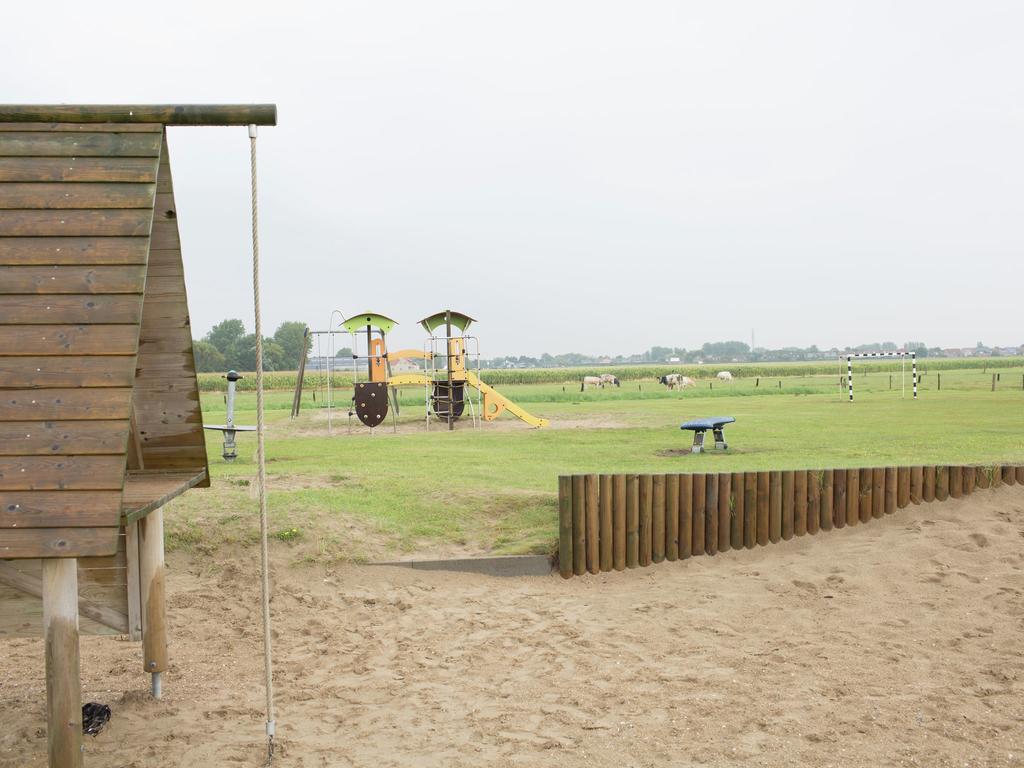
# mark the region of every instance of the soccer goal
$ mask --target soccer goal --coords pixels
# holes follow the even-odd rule
[[[917,399],[918,393],[918,381],[916,361],[916,351],[899,351],[851,353],[845,355],[847,371],[848,398],[851,403],[854,399],[853,359],[857,358],[901,358],[901,396],[905,397],[906,383],[906,359],[910,358],[912,370],[912,385],[913,399]]]

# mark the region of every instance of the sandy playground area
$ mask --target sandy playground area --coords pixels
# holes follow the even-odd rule
[[[280,766],[878,766],[1024,766],[1024,487],[977,491],[967,499],[908,508],[883,521],[754,550],[563,582],[558,576],[512,579],[364,567],[274,572]],[[239,556],[220,564],[177,557],[170,561],[171,670],[166,674],[164,700],[151,701],[137,645],[108,638],[82,638],[83,699],[110,703],[114,719],[98,738],[86,738],[86,763],[95,767],[262,765],[262,677],[256,557]],[[40,640],[0,640],[0,767],[45,766],[44,686]]]

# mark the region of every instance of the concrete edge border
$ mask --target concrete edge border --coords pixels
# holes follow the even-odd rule
[[[417,570],[446,571],[462,572],[504,577],[527,576],[545,576],[553,573],[552,559],[545,555],[529,555],[527,556],[511,556],[425,560],[390,561],[367,563],[371,566],[402,567]]]

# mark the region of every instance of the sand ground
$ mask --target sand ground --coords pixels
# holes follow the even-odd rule
[[[1024,765],[1024,487],[979,491],[969,499],[912,507],[882,521],[755,550],[594,577],[508,579],[366,567],[277,570],[274,607],[280,766],[317,766],[1009,766]],[[138,645],[106,638],[82,638],[85,699],[110,703],[115,713],[105,733],[85,741],[89,767],[262,765],[263,693],[256,557],[245,552],[218,563],[175,557],[170,562],[171,667],[160,703],[149,699]],[[0,767],[45,765],[44,682],[40,640],[0,640]]]

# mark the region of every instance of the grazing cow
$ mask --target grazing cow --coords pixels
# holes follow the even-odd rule
[[[669,390],[682,389],[696,386],[696,382],[692,378],[679,374],[669,374],[659,378],[659,383],[666,385]]]
[[[603,387],[604,385],[601,377],[595,376],[584,376],[581,382],[581,387],[580,392],[584,391],[587,386],[592,386]]]
[[[602,384],[613,385],[617,387],[621,387],[620,381],[617,377],[611,374],[602,374],[600,377]]]
[[[733,381],[733,375],[728,371],[722,371],[716,374],[716,378],[722,381]]]

